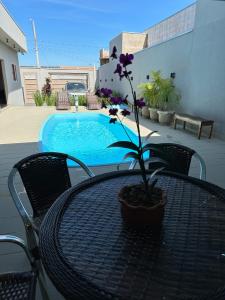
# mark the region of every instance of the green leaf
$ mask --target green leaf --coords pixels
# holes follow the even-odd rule
[[[143,138],[143,142],[147,142],[147,141],[153,134],[159,132],[157,131],[153,131],[144,137]]]
[[[143,153],[149,150],[151,150],[158,154],[160,154],[160,156],[164,156],[164,155],[163,151],[159,150],[156,145],[156,148],[153,143],[153,145],[151,144],[146,144],[142,149],[142,151]]]
[[[160,172],[166,168],[164,167],[162,167],[157,169],[151,174],[150,179],[151,180],[152,180],[156,174]]]
[[[137,160],[139,157],[137,153],[133,152],[130,152],[126,154],[123,158],[124,160],[128,158],[133,158]]]
[[[107,148],[117,147],[121,148],[125,148],[133,150],[139,152],[139,149],[137,145],[131,142],[127,141],[118,141],[120,142],[116,142],[108,146]]]

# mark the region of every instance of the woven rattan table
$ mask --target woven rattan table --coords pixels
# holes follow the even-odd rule
[[[225,300],[225,257],[221,254],[225,253],[225,191],[211,184],[193,178],[165,172],[159,175],[157,185],[162,187],[167,193],[167,203],[161,233],[155,237],[148,228],[139,231],[129,227],[121,220],[120,207],[117,197],[118,192],[121,187],[141,180],[139,171],[121,171],[100,175],[86,181],[79,185],[72,188],[59,197],[46,216],[40,230],[40,250],[43,263],[48,274],[59,291],[68,299],[132,299],[173,300],[192,299]]]

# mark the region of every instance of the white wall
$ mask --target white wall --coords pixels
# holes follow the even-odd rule
[[[190,90],[189,101],[191,102],[184,103],[184,109],[189,112],[201,115],[201,116],[215,120],[215,128],[217,133],[220,137],[225,138],[225,37],[224,33],[225,27],[225,2],[221,1],[203,0],[199,0],[197,4],[195,28],[193,32],[193,44],[190,59]]]
[[[169,78],[171,71],[176,73],[175,85],[182,91],[182,103],[188,100],[189,87],[188,83],[189,79],[189,73],[186,71],[189,67],[189,62],[192,43],[192,33],[188,33],[156,46],[151,47],[135,53],[132,66],[128,66],[129,70],[133,70],[133,81],[132,83],[136,90],[137,94],[141,92],[137,88],[138,84],[147,81],[146,77],[150,72],[152,70],[162,70],[163,75],[168,76]],[[129,86],[126,79],[119,80],[118,75],[113,73],[116,67],[116,61],[115,61],[108,64],[101,66],[99,70],[99,79],[103,81],[100,83],[100,87],[110,87],[114,90],[120,91],[123,95],[130,94]],[[104,82],[106,78],[108,82]],[[113,83],[111,80],[113,77]]]
[[[146,76],[152,70],[161,70],[165,76],[170,76],[171,71],[176,73],[175,83],[177,87],[181,92],[182,98],[180,105],[176,110],[215,120],[215,133],[220,137],[225,138],[225,37],[224,33],[225,25],[225,1],[200,0],[197,2],[195,26],[193,31],[150,48],[144,49],[136,53],[132,67],[134,80],[133,79],[134,88],[141,82],[147,82]],[[100,67],[99,72],[100,87],[110,87],[115,90],[119,91],[125,95],[129,92],[129,87],[125,80],[120,81],[113,72],[115,69],[115,61]]]
[[[12,49],[4,44],[0,41],[0,60],[3,60],[3,72],[5,84],[5,89],[7,101],[8,106],[9,105],[22,105],[24,104],[23,93],[21,85],[20,71],[17,52]],[[17,81],[14,81],[13,78],[12,64],[16,65],[17,73]]]
[[[7,37],[9,39],[8,44],[13,47],[15,43],[15,48],[20,49],[21,52],[26,52],[27,48],[26,39],[24,34],[9,14],[5,7],[4,7],[2,3],[0,3],[0,29],[1,37],[4,38],[4,42],[5,42]]]

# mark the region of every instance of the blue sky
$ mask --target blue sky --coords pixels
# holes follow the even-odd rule
[[[152,25],[169,16],[177,11],[194,2],[193,0],[116,0],[112,1],[102,0],[2,0],[2,1],[23,31],[27,37],[28,49],[28,53],[20,56],[20,65],[35,65],[34,46],[31,23],[28,19],[33,18],[35,21],[39,45],[40,57],[40,61],[41,65],[49,66],[60,65],[89,65],[98,64],[99,48],[108,48],[108,44],[111,39],[122,31],[141,32]]]

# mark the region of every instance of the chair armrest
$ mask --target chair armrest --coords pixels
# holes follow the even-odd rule
[[[13,243],[19,246],[23,249],[31,264],[33,263],[33,261],[31,256],[29,252],[26,244],[24,240],[18,237],[11,235],[0,235],[0,242],[11,243]]]
[[[130,164],[129,168],[127,169],[132,170],[135,168],[135,167],[138,161],[134,159]]]
[[[144,163],[149,163],[149,168],[151,164],[160,163],[162,167],[163,165],[165,169],[167,167],[169,166],[169,165],[166,161],[160,158],[156,157],[151,157],[149,158],[144,160]],[[133,170],[138,162],[138,160],[133,160],[130,165],[129,168],[129,170]],[[161,167],[159,166],[157,169],[158,169]]]
[[[82,169],[83,167],[83,170],[87,173],[89,177],[95,177],[95,175],[83,162],[76,158],[72,156],[68,155],[67,156],[68,159],[73,161],[77,163]]]
[[[200,167],[200,179],[202,180],[206,180],[206,166],[205,162],[201,156],[196,152],[193,154],[193,158],[194,156],[198,161],[199,159]]]
[[[8,187],[13,200],[20,215],[23,221],[27,235],[28,247],[31,252],[36,252],[37,246],[37,244],[34,231],[33,232],[32,220],[28,213],[27,212],[20,198],[17,193],[15,186],[14,180],[16,172],[17,172],[17,168],[14,167],[11,171],[8,178]]]
[[[13,168],[9,175],[8,180],[8,187],[11,194],[13,200],[21,216],[26,227],[32,226],[32,221],[23,204],[20,198],[19,197],[15,187],[14,181],[15,175],[17,171],[17,169],[15,168]]]

